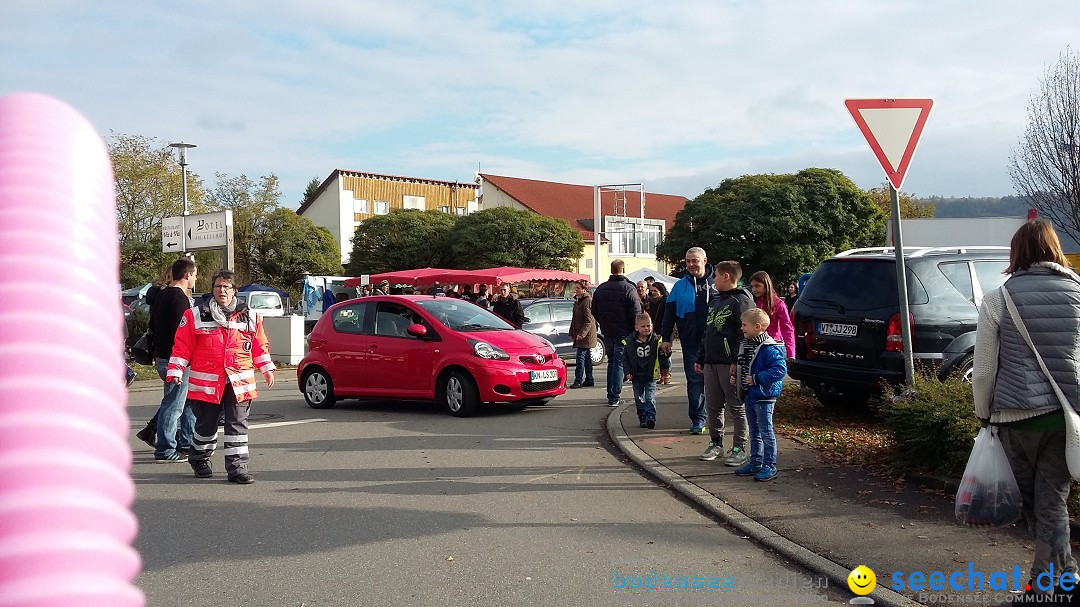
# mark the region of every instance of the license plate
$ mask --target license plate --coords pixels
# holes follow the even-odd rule
[[[558,379],[558,369],[549,369],[551,370],[530,371],[530,382],[540,382],[556,380]]]
[[[849,337],[855,337],[857,334],[857,325],[833,323],[818,323],[818,334],[823,335]]]

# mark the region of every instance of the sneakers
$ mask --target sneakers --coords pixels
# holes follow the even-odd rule
[[[639,428],[648,428],[648,422],[646,421],[640,421],[639,424]]]
[[[727,457],[724,462],[725,466],[736,467],[742,465],[747,461],[747,455],[744,449],[738,446],[734,446]]]
[[[569,389],[577,389],[582,387],[582,384],[578,382],[575,382],[568,386]]]
[[[762,466],[748,462],[746,462],[734,471],[735,476],[750,476],[758,474]]]
[[[187,460],[186,456],[181,456],[178,452],[174,451],[164,456],[159,457],[155,455],[155,463],[179,463],[186,462]]]
[[[646,425],[647,429],[654,429],[655,427],[655,421],[654,419],[650,419],[646,421]]]
[[[254,483],[255,481],[254,477],[250,473],[243,472],[228,477],[228,481],[234,483],[241,484],[245,485]]]
[[[145,443],[152,448],[156,448],[156,425],[150,424],[148,423],[145,428],[136,433],[137,438]]]
[[[694,426],[688,431],[692,435],[701,435],[705,433],[704,428],[701,426]]]
[[[699,459],[703,461],[711,461],[722,455],[724,451],[722,446],[714,441],[710,441],[708,447],[703,454],[699,456]]]
[[[614,408],[614,407],[618,407],[623,404],[623,400],[619,400],[614,402],[609,402],[607,406]]]
[[[586,381],[581,383],[581,387],[592,387],[595,385],[594,381]]]
[[[210,461],[205,459],[191,461],[190,464],[196,477],[203,478],[210,478],[213,474],[212,467]]]
[[[775,467],[769,466],[762,466],[761,468],[754,476],[755,481],[765,482],[773,480],[777,475],[777,471]]]

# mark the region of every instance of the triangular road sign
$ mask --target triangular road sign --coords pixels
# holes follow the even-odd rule
[[[847,99],[844,103],[870,146],[894,188],[900,190],[933,105],[933,99]]]

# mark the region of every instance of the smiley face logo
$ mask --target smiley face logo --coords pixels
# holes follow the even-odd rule
[[[848,584],[851,591],[857,595],[867,595],[875,589],[876,585],[876,575],[870,568],[862,565],[849,572],[848,580]]]

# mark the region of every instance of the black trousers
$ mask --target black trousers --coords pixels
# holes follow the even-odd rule
[[[224,409],[225,416],[223,453],[225,457],[226,471],[230,477],[247,471],[249,458],[248,439],[248,418],[250,401],[237,403],[232,387],[227,382],[224,394],[220,405],[192,399],[188,400],[196,419],[191,451],[189,453],[189,462],[211,459],[216,449],[219,412]]]

